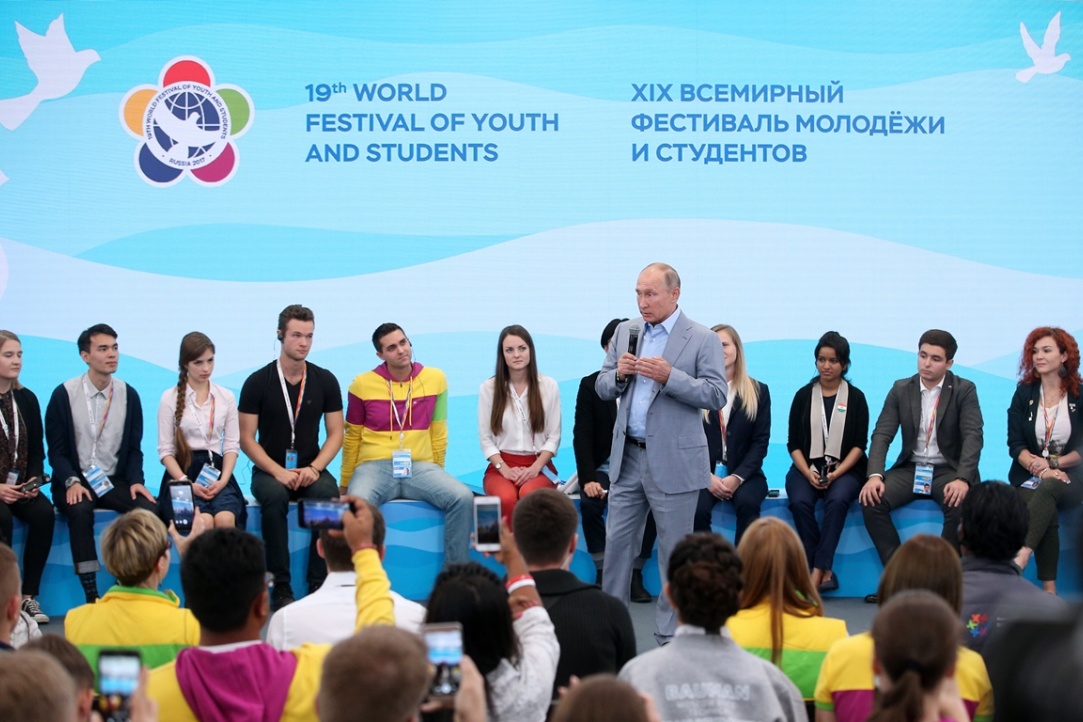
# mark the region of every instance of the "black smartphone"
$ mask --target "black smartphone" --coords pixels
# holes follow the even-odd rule
[[[300,527],[312,529],[330,529],[341,530],[343,526],[343,517],[350,509],[349,502],[327,499],[301,499],[298,504],[298,519]]]
[[[99,696],[97,702],[97,708],[105,722],[128,722],[130,714],[130,701],[139,684],[141,665],[140,653],[136,650],[103,650],[99,653],[98,664]]]
[[[26,485],[22,487],[21,491],[26,492],[30,492],[40,488],[50,483],[50,478],[48,474],[43,474],[26,483]]]
[[[431,680],[429,691],[429,699],[444,699],[454,697],[459,690],[461,679],[461,664],[463,655],[462,638],[462,625],[456,621],[448,623],[426,624],[422,626],[422,635],[426,644]]]
[[[483,552],[496,552],[500,550],[501,536],[501,502],[498,496],[478,496],[473,499],[474,523],[474,545],[477,550]]]
[[[173,514],[173,522],[178,532],[182,534],[191,532],[195,511],[191,481],[183,481],[179,482],[170,482],[169,490]]]

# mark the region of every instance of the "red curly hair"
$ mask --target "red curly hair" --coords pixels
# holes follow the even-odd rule
[[[1058,327],[1039,327],[1030,332],[1025,341],[1019,367],[1020,383],[1035,383],[1039,381],[1039,375],[1033,366],[1032,351],[1038,341],[1046,337],[1052,337],[1061,353],[1066,354],[1066,359],[1063,365],[1064,374],[1061,380],[1061,388],[1074,397],[1078,397],[1081,380],[1079,372],[1080,364],[1080,352],[1076,341],[1072,335]]]

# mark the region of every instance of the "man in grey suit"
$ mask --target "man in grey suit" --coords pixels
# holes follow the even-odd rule
[[[889,513],[919,498],[933,498],[945,513],[942,537],[958,549],[959,508],[971,485],[979,483],[978,465],[983,443],[983,424],[975,384],[950,372],[958,345],[950,332],[935,329],[924,332],[919,341],[918,374],[896,382],[888,394],[873,432],[868,465],[868,480],[859,495],[866,527],[884,565],[900,544],[900,538]],[[887,449],[901,427],[903,448],[894,466],[885,471]]]
[[[635,289],[641,318],[619,324],[595,385],[601,399],[620,399],[610,459],[610,493],[603,584],[604,590],[627,604],[632,567],[648,510],[653,512],[658,532],[660,577],[664,582],[670,553],[680,539],[692,531],[699,490],[709,486],[710,474],[707,444],[700,409],[716,410],[724,407],[726,390],[723,349],[717,335],[679,311],[680,279],[675,269],[663,263],[652,263],[640,273]],[[665,595],[661,594],[656,613],[656,638],[663,644],[676,632],[676,617]],[[630,337],[638,338],[636,353],[630,353]]]

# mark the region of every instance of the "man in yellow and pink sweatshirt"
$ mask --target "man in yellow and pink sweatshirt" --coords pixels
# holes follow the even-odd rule
[[[468,561],[473,492],[444,470],[447,441],[447,380],[441,370],[414,362],[410,341],[398,324],[384,323],[371,336],[378,358],[383,362],[371,371],[358,375],[349,386],[340,483],[348,486],[349,493],[377,505],[400,498],[427,502],[445,512],[445,563],[463,563]]]

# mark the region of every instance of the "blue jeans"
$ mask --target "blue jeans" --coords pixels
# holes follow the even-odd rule
[[[412,474],[410,478],[398,479],[393,477],[391,459],[364,462],[356,467],[349,481],[348,492],[378,506],[394,499],[403,499],[425,501],[442,510],[445,515],[445,564],[468,562],[474,493],[436,463],[413,461]]]

